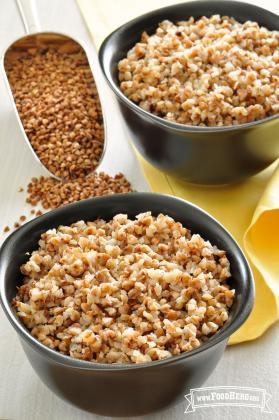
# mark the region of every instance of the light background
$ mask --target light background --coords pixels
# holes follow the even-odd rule
[[[186,403],[181,404],[164,412],[145,417],[146,420],[180,420],[184,419],[207,420],[236,419],[255,420],[268,418],[272,420],[279,418],[279,404],[278,400],[279,388],[279,327],[277,323],[262,338],[257,341],[228,348],[220,363],[204,386],[235,385],[263,388],[272,394],[271,407],[273,414],[262,414],[258,409],[250,408],[223,407],[201,409],[192,414],[184,414]],[[21,348],[17,337],[0,309],[0,419],[23,420],[96,420],[102,417],[89,414],[75,408],[59,399],[43,385],[31,368]],[[24,142],[16,120],[2,73],[0,76],[0,230],[5,224],[12,225],[21,214],[30,214],[30,207],[25,204],[25,194],[16,192],[19,186],[25,186],[31,177],[43,174],[43,170],[33,157]],[[112,174],[120,170],[124,172],[138,190],[148,189],[140,168],[126,140],[117,108],[97,69],[94,73],[104,101],[108,128],[108,149],[101,168]],[[79,39],[89,50],[92,64],[96,63],[91,41],[74,0],[37,0],[41,25],[42,29],[63,32]],[[0,44],[2,53],[11,42],[25,34],[13,0],[0,0]],[[279,13],[279,2],[258,0],[252,2]],[[104,5],[107,1],[108,11],[117,6],[117,1],[103,0]],[[163,3],[158,0],[158,8]],[[0,241],[4,239],[1,232]]]

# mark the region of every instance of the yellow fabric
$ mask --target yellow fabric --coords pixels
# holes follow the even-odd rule
[[[200,206],[219,220],[232,234],[243,248],[251,263],[254,274],[256,286],[256,302],[251,315],[244,325],[234,333],[230,340],[230,344],[233,344],[254,339],[262,335],[267,328],[278,319],[279,315],[279,167],[277,162],[261,173],[240,184],[228,187],[220,187],[210,188],[193,186],[169,176],[154,168],[139,157],[144,169],[145,174],[153,191],[172,194],[186,199]],[[77,0],[80,8],[93,38],[95,44],[98,48],[102,41],[111,31],[132,18],[151,10],[171,4],[186,1],[160,0],[144,0],[137,2],[130,0]]]

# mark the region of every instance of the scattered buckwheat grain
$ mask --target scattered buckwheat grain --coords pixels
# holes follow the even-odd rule
[[[147,111],[171,121],[189,125],[210,126],[217,126],[241,124],[261,119],[279,113],[279,32],[269,30],[252,21],[247,21],[242,24],[227,16],[214,15],[209,18],[205,17],[196,20],[192,17],[186,21],[182,21],[175,24],[167,20],[160,23],[155,33],[149,36],[146,32],[142,32],[141,39],[118,64],[120,87],[126,96]]]
[[[26,201],[34,206],[41,202],[43,209],[53,209],[73,202],[92,197],[117,193],[132,192],[132,187],[123,174],[119,173],[113,177],[108,175],[103,172],[99,173],[92,173],[85,177],[80,177],[74,180],[70,180],[62,182],[50,177],[32,178],[31,182],[28,184],[27,191],[28,195]]]
[[[124,214],[118,214],[108,222],[100,219],[90,222],[80,221],[71,225],[48,230],[41,237],[38,248],[21,268],[24,281],[13,301],[19,317],[35,337],[48,347],[75,358],[100,363],[139,363],[162,359],[189,351],[199,346],[218,331],[228,319],[229,311],[234,299],[234,290],[230,289],[227,281],[230,277],[230,265],[225,252],[203,239],[199,234],[194,234],[170,217],[161,214],[155,217],[149,212],[140,214],[132,221]]]

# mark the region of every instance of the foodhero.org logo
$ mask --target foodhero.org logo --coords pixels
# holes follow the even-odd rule
[[[221,406],[236,406],[255,407],[261,409],[262,412],[271,413],[271,411],[267,404],[271,398],[271,395],[264,389],[247,387],[229,386],[218,386],[214,387],[210,387],[191,389],[189,394],[185,395],[188,404],[184,413],[189,413],[193,412],[198,408]]]

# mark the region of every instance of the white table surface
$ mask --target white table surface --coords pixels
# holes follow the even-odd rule
[[[279,324],[271,328],[263,337],[253,342],[227,348],[221,361],[204,386],[230,385],[263,388],[272,395],[270,406],[273,414],[261,413],[258,408],[224,407],[198,409],[194,414],[184,414],[186,404],[184,402],[164,412],[144,417],[149,420],[177,420],[188,419],[206,420],[241,419],[250,420],[279,418]],[[0,309],[0,419],[21,420],[95,420],[104,418],[82,411],[59,399],[43,385],[30,366],[22,350],[16,335]],[[0,240],[3,241],[2,229],[5,224],[12,225],[21,214],[30,214],[30,207],[25,204],[25,194],[17,192],[18,186],[25,186],[31,177],[43,174],[43,170],[33,158],[28,148],[24,143],[9,98],[2,74],[0,75]],[[101,169],[113,174],[120,170],[124,172],[138,190],[148,189],[140,168],[126,140],[120,116],[110,93],[104,85],[97,68],[95,73],[107,113],[109,147]],[[43,29],[63,32],[78,38],[84,43],[89,50],[92,63],[96,63],[91,41],[74,0],[37,0],[41,25]],[[2,52],[13,40],[23,35],[23,28],[17,12],[14,0],[0,0],[0,45]],[[253,1],[279,13],[279,4],[274,1]]]

